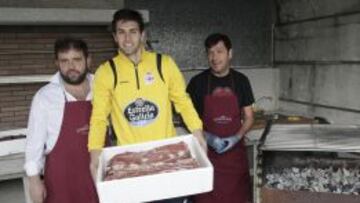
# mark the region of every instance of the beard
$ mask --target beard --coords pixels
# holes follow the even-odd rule
[[[60,71],[60,75],[64,82],[71,85],[78,85],[82,83],[86,78],[88,71],[87,67],[83,72],[77,73],[77,71],[76,74],[71,73],[75,71],[71,70],[66,73],[64,73]]]

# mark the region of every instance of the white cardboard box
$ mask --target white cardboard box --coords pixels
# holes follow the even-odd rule
[[[100,156],[99,167],[97,174],[96,186],[99,197],[101,203],[132,203],[145,202],[178,197],[207,192],[211,191],[213,188],[213,168],[206,154],[201,148],[196,138],[192,135],[185,135],[163,140],[124,146],[105,148]],[[152,149],[156,147],[181,142],[179,141],[184,141],[188,146],[193,157],[199,162],[200,168],[151,175],[108,181],[103,181],[106,164],[115,154],[126,152],[137,152]]]

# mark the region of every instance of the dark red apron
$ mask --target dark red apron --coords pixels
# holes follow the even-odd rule
[[[69,102],[65,101],[64,115],[62,125],[58,139],[53,149],[46,157],[44,180],[47,191],[45,203],[98,203],[98,199],[95,187],[90,173],[89,166],[90,157],[87,149],[89,122],[92,107],[90,101],[83,101]]]
[[[195,196],[194,201],[196,203],[245,203],[250,202],[251,192],[249,170],[247,157],[243,139],[233,148],[222,154],[218,154],[209,147],[208,156],[214,167],[214,188],[212,192],[202,194]],[[210,91],[211,79],[209,75],[208,86],[208,93],[205,97],[203,118],[204,124],[204,130],[219,136],[220,137],[225,137],[233,135],[242,127],[241,116],[242,112],[239,108],[237,97],[233,91],[234,87],[234,83],[232,77],[232,89],[227,87],[216,87],[210,95]]]

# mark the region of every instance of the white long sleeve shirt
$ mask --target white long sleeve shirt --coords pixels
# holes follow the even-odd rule
[[[50,83],[41,88],[35,95],[32,102],[29,116],[25,152],[25,163],[24,167],[27,175],[32,176],[40,174],[43,169],[45,161],[45,157],[54,147],[58,139],[62,123],[65,104],[66,99],[69,102],[77,100],[69,93],[65,91],[59,71],[51,78]],[[92,86],[93,76],[94,75],[88,74],[87,78],[90,83],[90,87]],[[92,92],[90,91],[85,100],[91,100],[92,96]]]

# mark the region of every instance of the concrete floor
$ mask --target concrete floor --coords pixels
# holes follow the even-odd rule
[[[22,179],[14,179],[10,180],[0,181],[0,203],[25,203],[25,197],[24,192]]]

